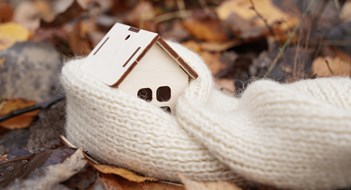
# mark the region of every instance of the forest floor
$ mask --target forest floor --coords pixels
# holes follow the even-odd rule
[[[351,76],[351,1],[341,0],[288,0],[284,1],[274,0],[201,0],[197,1],[183,0],[167,0],[163,1],[151,0],[138,1],[104,0],[99,1],[89,0],[68,0],[64,1],[36,0],[21,1],[17,0],[0,1],[0,187],[13,189],[24,188],[34,184],[43,188],[72,189],[178,189],[274,189],[263,185],[253,184],[237,184],[224,182],[208,183],[200,183],[183,178],[184,185],[160,181],[142,176],[122,168],[94,163],[94,159],[84,158],[89,161],[87,165],[80,163],[84,156],[81,151],[72,147],[64,140],[65,110],[64,92],[60,84],[59,74],[64,62],[70,59],[87,55],[101,39],[114,23],[119,22],[159,33],[165,39],[179,42],[200,55],[209,67],[215,79],[217,86],[226,93],[239,96],[249,83],[262,78],[266,78],[287,83],[303,79],[338,76]],[[50,171],[58,171],[63,168],[67,173],[59,178],[49,178]],[[69,168],[70,161],[78,160],[74,168]]]

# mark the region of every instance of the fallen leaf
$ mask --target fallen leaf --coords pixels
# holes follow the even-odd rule
[[[225,63],[224,65],[221,61],[221,54],[218,52],[214,52],[202,51],[200,54],[200,55],[206,64],[209,68],[212,74],[215,75],[220,71],[225,68]]]
[[[0,23],[4,22],[8,22],[11,21],[11,20],[13,16],[13,9],[11,5],[7,3],[3,2],[0,2]]]
[[[33,121],[40,111],[36,110],[37,111],[32,111],[12,118],[4,121],[0,122],[0,126],[5,128],[8,129],[16,129],[25,128],[29,126]],[[25,108],[35,105],[35,102],[33,101],[21,99],[13,99],[9,100],[4,100],[0,105],[0,116],[3,116],[8,114],[14,111]]]
[[[221,61],[221,56],[220,52],[212,52],[203,50],[202,45],[194,41],[188,41],[181,44],[200,55],[211,71],[213,75],[217,74],[219,71],[225,68],[225,66]]]
[[[239,33],[240,37],[245,38],[249,38],[258,37],[265,34],[270,32],[270,28],[276,33],[276,30],[281,31],[285,31],[291,28],[297,24],[298,19],[287,14],[282,11],[277,7],[273,4],[272,0],[252,0],[254,7],[253,9],[252,6],[251,1],[247,0],[229,0],[223,2],[216,10],[219,19],[223,21],[229,25],[234,33]],[[268,25],[269,27],[265,26]]]
[[[13,22],[9,22],[9,23],[0,24],[0,51],[10,47],[17,42],[29,40],[30,32],[26,28],[19,24]]]
[[[184,28],[192,35],[196,38],[200,40],[221,42],[228,40],[226,33],[225,33],[220,21],[216,19],[198,19],[188,18],[190,19],[186,19],[183,23]]]
[[[317,74],[318,77],[322,77],[341,76],[351,76],[351,62],[348,62],[343,60],[339,57],[333,57],[327,56],[325,57],[317,57],[313,62],[312,70],[313,68],[313,73]]]
[[[197,182],[189,179],[181,175],[179,176],[182,182],[184,183],[185,187],[186,190],[241,190],[241,188],[240,188],[234,184],[225,181],[209,182]]]
[[[200,53],[202,50],[200,44],[194,41],[186,41],[188,42],[184,42],[181,44],[193,51],[197,53]]]
[[[100,172],[106,174],[114,174],[122,177],[130,181],[139,183],[147,181],[157,181],[157,179],[149,177],[146,177],[138,175],[135,173],[126,169],[116,167],[107,165],[97,164],[92,164],[93,167]]]
[[[9,184],[17,179],[25,179],[29,177],[34,177],[32,175],[36,175],[35,177],[39,177],[38,175],[42,175],[45,169],[49,166],[55,165],[63,162],[72,155],[75,151],[74,149],[66,148],[59,148],[54,150],[48,149],[44,151],[31,155],[20,157],[13,158],[12,160],[5,161],[0,164],[0,187],[5,187]],[[40,168],[41,172],[37,172]]]
[[[76,23],[69,33],[69,44],[71,48],[75,55],[85,55],[89,54],[92,49],[92,46],[90,41],[88,31],[89,33],[89,27],[85,24],[86,23],[82,21],[77,23]]]

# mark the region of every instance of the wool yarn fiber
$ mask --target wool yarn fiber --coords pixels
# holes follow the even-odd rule
[[[252,181],[289,189],[333,189],[351,186],[351,78],[325,78],[310,80],[304,80],[289,84],[281,84],[268,80],[259,80],[250,84],[239,99],[225,95],[214,88],[213,80],[210,72],[199,56],[177,43],[168,42],[199,75],[197,79],[192,81],[178,100],[174,116],[136,97],[131,96],[116,88],[111,88],[87,75],[78,66],[84,62],[84,58],[67,62],[62,70],[61,80],[67,96],[66,136],[76,147],[81,147],[99,161],[124,167],[159,179],[179,181],[178,173],[196,180],[230,180],[240,176]]]

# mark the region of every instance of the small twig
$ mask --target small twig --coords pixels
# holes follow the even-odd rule
[[[0,122],[2,122],[4,121],[20,115],[33,111],[37,110],[44,109],[48,108],[57,103],[65,99],[66,98],[59,96],[61,97],[57,97],[49,101],[37,104],[34,105],[26,108],[14,111],[9,113],[9,114],[2,116],[0,116]]]
[[[273,36],[276,37],[275,33],[273,29],[269,24],[266,18],[264,18],[262,14],[259,13],[255,6],[253,2],[253,0],[250,0],[251,5],[250,9],[252,9],[255,13],[264,23],[264,24],[268,29]]]
[[[295,27],[293,31],[293,32],[290,33],[288,38],[281,48],[279,48],[279,51],[277,55],[273,61],[272,62],[272,63],[265,74],[264,73],[264,78],[266,78],[271,72],[283,55],[285,51],[285,50],[288,46],[289,44],[290,46],[290,43],[293,37],[294,37],[298,27]]]
[[[326,58],[325,61],[328,69],[332,75],[335,75],[333,71],[330,66],[329,62]]]
[[[294,37],[298,29],[300,28],[301,24],[299,24],[295,26],[292,32],[290,32],[288,38],[283,45],[279,50],[279,51],[277,55],[270,66],[267,71],[264,75],[263,77],[266,78],[271,72],[283,55],[285,51],[285,50],[291,42],[293,37]],[[305,11],[302,16],[302,21],[305,18],[308,11],[307,11]],[[310,1],[307,7],[307,10],[311,7],[313,1]],[[251,2],[253,1],[251,0],[250,0]]]
[[[20,161],[23,160],[27,160],[31,159],[34,155],[32,154],[30,155],[18,157],[16,157],[10,160],[6,160],[0,163],[0,165],[6,164],[12,162]]]
[[[160,23],[173,19],[180,18],[184,18],[189,16],[190,15],[190,11],[183,10],[185,11],[178,11],[166,13],[158,16],[153,19],[153,20],[156,24]]]

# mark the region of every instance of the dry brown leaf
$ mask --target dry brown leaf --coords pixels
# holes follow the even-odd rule
[[[69,44],[71,48],[75,55],[85,55],[89,54],[92,49],[92,46],[89,37],[89,33],[88,35],[89,29],[88,24],[85,23],[87,22],[82,21],[77,23],[76,23],[69,33]],[[93,28],[90,29],[93,30]]]
[[[232,29],[234,33],[239,33],[242,38],[248,38],[257,37],[266,34],[269,30],[266,25],[262,18],[260,18],[256,12],[252,9],[252,5],[249,0],[228,0],[230,1],[225,1],[218,7],[216,11],[219,19],[229,24]],[[272,0],[252,0],[255,8],[260,15],[264,18],[269,26],[274,30],[284,31],[288,29],[297,24],[298,19],[287,14],[282,11],[273,4]]]
[[[181,44],[193,51],[197,53],[200,53],[202,50],[200,44],[194,41],[188,41],[184,42]]]
[[[351,62],[347,62],[343,61],[340,57],[332,57],[329,56],[325,57],[320,57],[316,58],[313,62],[312,68],[314,73],[318,75],[317,76],[321,77],[340,76],[351,76]]]
[[[106,174],[114,174],[122,177],[130,181],[139,183],[147,181],[156,181],[158,180],[154,178],[141,176],[133,172],[126,169],[116,167],[107,165],[97,164],[92,164],[93,167],[100,172]]]
[[[8,22],[10,23],[6,23],[0,24],[0,50],[3,50],[12,46],[14,43],[22,41],[25,41],[29,39],[30,33],[26,28],[19,24],[12,22]]]
[[[206,51],[202,49],[202,45],[194,41],[188,41],[181,44],[185,46],[194,52],[198,53],[207,65],[211,71],[213,75],[217,74],[219,71],[225,68],[225,66],[221,61],[221,53],[219,52],[214,52]]]
[[[227,182],[223,181],[213,182],[199,182],[193,181],[183,176],[179,176],[182,182],[184,183],[185,187],[186,190],[241,190],[241,188],[240,188],[234,184]]]
[[[220,21],[215,19],[196,19],[188,18],[190,19],[186,19],[183,23],[184,28],[193,36],[198,39],[207,41],[216,42],[222,42],[228,40],[228,38],[226,34],[223,29]]]
[[[209,68],[212,74],[215,75],[220,71],[225,68],[225,63],[224,65],[221,61],[221,54],[218,52],[213,52],[204,51],[200,52],[200,55]]]
[[[101,180],[103,187],[107,190],[158,190],[184,190],[184,187],[180,184],[172,184],[160,182],[152,182],[138,183],[129,181],[117,176],[113,175],[108,175],[104,174],[99,176],[99,180]]]
[[[36,110],[37,111],[32,111],[12,118],[4,121],[0,122],[0,126],[5,128],[8,129],[19,129],[28,127],[33,122],[34,118],[38,115],[40,111]],[[21,99],[13,99],[9,100],[4,100],[0,105],[0,116],[3,116],[8,114],[14,111],[25,108],[35,105],[35,102],[33,101]]]
[[[3,2],[0,2],[0,23],[3,22],[7,22],[11,21],[11,20],[13,16],[13,10],[12,6],[7,3]]]

